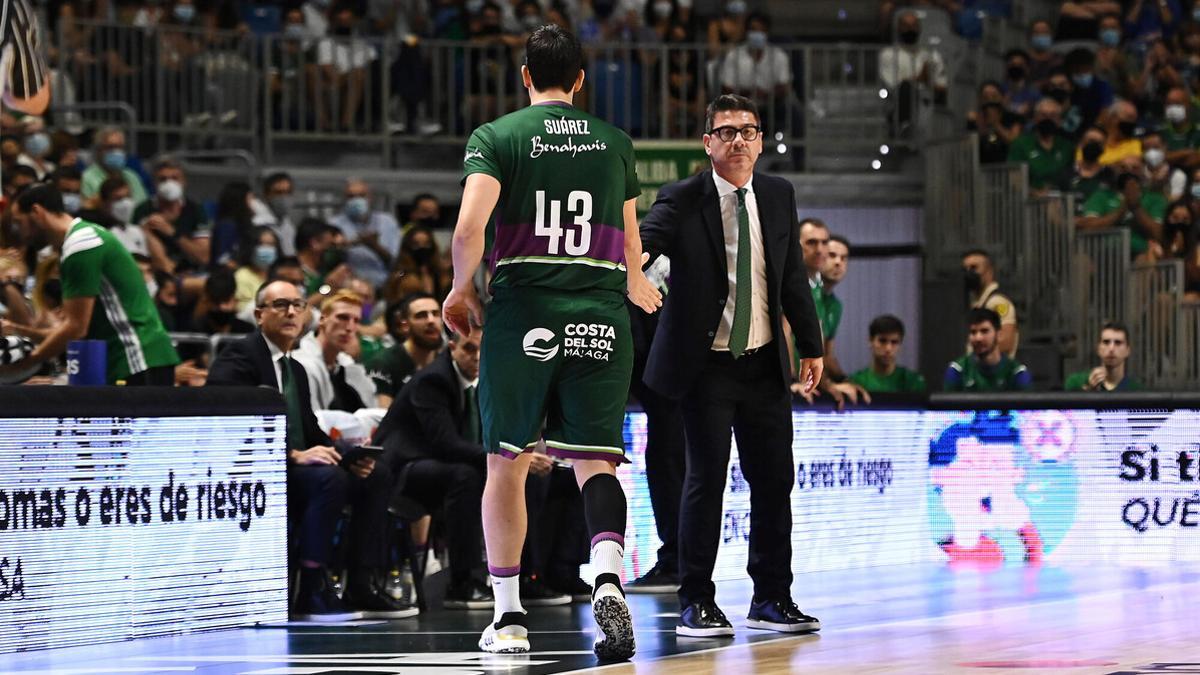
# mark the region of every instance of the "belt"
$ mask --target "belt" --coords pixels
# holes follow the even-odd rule
[[[744,350],[738,360],[758,353],[764,351],[772,345],[772,341],[768,343],[756,348]],[[710,357],[721,358],[726,358],[733,359],[731,352],[727,350],[710,350]]]

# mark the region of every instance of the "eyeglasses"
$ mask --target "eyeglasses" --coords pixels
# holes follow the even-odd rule
[[[257,306],[260,308],[270,308],[280,313],[287,313],[289,309],[299,312],[303,311],[306,305],[305,301],[301,299],[292,300],[284,299],[278,299],[268,303],[264,303]]]
[[[760,127],[753,125],[748,125],[742,127],[724,126],[716,128],[710,131],[709,134],[717,136],[720,140],[726,143],[733,142],[738,133],[743,140],[749,142],[757,139],[761,131]]]

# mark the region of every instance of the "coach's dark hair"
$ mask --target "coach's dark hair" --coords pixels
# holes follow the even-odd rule
[[[23,213],[29,213],[34,205],[42,206],[46,210],[52,213],[61,214],[65,212],[61,193],[55,186],[49,183],[41,183],[29,187],[17,197],[16,202]]]
[[[720,112],[735,111],[744,111],[752,113],[761,125],[761,118],[757,105],[749,98],[735,94],[722,94],[709,103],[706,110],[705,133],[712,133],[715,116]]]
[[[526,42],[525,64],[529,70],[532,83],[535,90],[543,92],[552,89],[561,89],[566,92],[571,92],[583,66],[583,56],[581,44],[575,35],[561,27],[548,23],[534,30]]]
[[[1117,321],[1106,321],[1101,328],[1101,333],[1105,330],[1109,330],[1118,331],[1122,333],[1127,344],[1130,342],[1129,330],[1124,323]]]
[[[898,317],[889,314],[885,314],[874,318],[869,325],[869,337],[872,339],[880,335],[899,334],[902,340],[905,334],[905,327],[902,321]]]
[[[845,246],[848,252],[852,251],[851,250],[851,245],[849,241],[846,237],[836,234],[830,235],[830,242],[837,242]]]
[[[968,313],[966,322],[968,326],[973,326],[982,323],[991,323],[995,330],[999,331],[1001,324],[1001,319],[999,314],[994,310],[983,307],[977,307],[971,309]]]

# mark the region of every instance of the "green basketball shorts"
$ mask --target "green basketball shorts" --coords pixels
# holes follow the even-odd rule
[[[549,455],[572,459],[599,459],[615,463],[626,462],[622,430],[633,360],[629,318],[623,297],[610,291],[563,292],[528,287],[496,289],[494,300],[488,305],[482,342],[479,394],[483,440],[489,452],[513,458],[534,447],[544,436]]]

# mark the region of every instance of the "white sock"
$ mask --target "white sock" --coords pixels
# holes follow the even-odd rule
[[[595,543],[592,548],[592,572],[597,577],[603,574],[615,574],[619,579],[623,566],[623,546],[616,541],[604,539]],[[601,588],[596,588],[594,583],[593,597],[610,594],[622,595],[620,589],[610,584],[606,584]]]
[[[519,593],[520,573],[509,576],[499,576],[491,575],[492,589],[495,601],[494,614],[494,622],[498,622],[504,613],[511,612],[525,613],[521,604]]]

